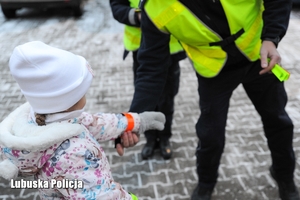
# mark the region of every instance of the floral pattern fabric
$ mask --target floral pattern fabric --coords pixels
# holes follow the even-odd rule
[[[123,133],[127,126],[127,121],[121,114],[104,114],[106,113],[91,114],[84,112],[79,116],[68,120],[58,121],[60,123],[64,123],[81,124],[84,128],[80,134],[71,138],[65,140],[59,144],[55,144],[43,151],[34,152],[15,150],[4,147],[2,151],[4,155],[18,166],[20,175],[25,176],[34,175],[35,179],[46,180],[51,181],[51,179],[62,180],[62,179],[75,180],[83,180],[83,188],[77,189],[59,188],[39,189],[41,199],[68,199],[109,200],[128,200],[132,199],[130,194],[122,188],[122,186],[113,179],[109,163],[105,154],[99,143],[101,141],[113,140]],[[28,122],[30,124],[35,123],[30,116]]]

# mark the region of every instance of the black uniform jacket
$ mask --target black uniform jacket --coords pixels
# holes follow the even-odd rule
[[[168,62],[170,61],[169,47],[168,46],[170,36],[158,30],[147,16],[142,9],[142,19],[141,26],[143,34],[142,37],[142,43],[138,53],[138,58],[140,65],[137,71],[137,77],[134,95],[130,109],[133,112],[153,111],[163,90],[166,78]],[[292,4],[291,0],[264,0],[265,10],[263,14],[264,26],[261,38],[274,38],[279,37],[280,39],[285,35],[288,25]],[[183,4],[201,20],[220,35],[223,38],[230,36],[228,24],[223,9],[219,0],[180,0]],[[249,62],[236,48],[234,44],[226,47],[225,51],[228,53],[228,60],[223,70],[234,70],[235,67],[240,67],[245,62]],[[236,12],[242,12],[241,10]],[[145,2],[146,0],[141,1]]]
[[[137,12],[134,12],[133,15],[132,20],[129,19],[130,11],[133,9],[130,7],[130,3],[129,0],[110,0],[110,5],[111,9],[114,19],[123,24],[132,26],[139,27],[140,25],[140,23],[138,19],[138,15]]]
[[[117,21],[123,24],[136,27],[140,27],[140,21],[139,21],[137,12],[132,12],[132,7],[131,9],[129,0],[110,0],[110,5],[113,16]],[[184,51],[170,55],[175,63],[181,60],[186,58],[186,55]],[[129,52],[126,49],[123,56],[123,59],[125,59]]]

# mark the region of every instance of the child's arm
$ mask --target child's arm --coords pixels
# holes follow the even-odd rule
[[[80,118],[80,123],[84,125],[90,132],[98,141],[105,141],[115,139],[126,131],[131,131],[140,134],[147,130],[157,129],[158,130],[163,130],[165,121],[165,117],[162,113],[158,112],[145,112],[140,114],[134,113],[115,114],[107,113],[98,113],[93,115],[84,112]]]

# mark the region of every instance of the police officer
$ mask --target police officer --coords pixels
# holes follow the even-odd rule
[[[171,41],[169,43],[171,58],[167,64],[166,83],[160,87],[164,88],[162,92],[159,96],[159,100],[153,109],[164,113],[166,117],[165,129],[162,131],[151,130],[145,132],[147,142],[146,143],[142,150],[141,155],[143,159],[147,159],[152,156],[156,148],[160,149],[161,156],[165,159],[170,159],[172,155],[171,145],[169,140],[172,136],[172,132],[171,128],[174,110],[174,100],[179,88],[180,69],[179,62],[180,60],[186,58],[185,52],[184,52],[182,47],[174,37],[171,37]],[[132,51],[134,82],[136,79],[136,74],[139,64],[137,57],[138,50],[140,46],[141,37],[140,20],[141,13],[139,7],[139,0],[110,0],[110,4],[113,16],[116,20],[125,25],[124,30],[124,35],[123,40],[125,49],[123,59],[127,57],[128,53]]]
[[[295,157],[292,144],[293,134],[293,123],[284,109],[287,102],[287,96],[283,83],[276,78],[273,73],[269,73],[276,63],[280,63],[281,58],[276,48],[286,32],[288,25],[292,2],[288,0],[201,0],[170,0],[166,1],[156,0],[141,0],[142,15],[141,28],[143,33],[141,45],[138,54],[139,66],[136,73],[135,91],[130,111],[137,112],[148,110],[154,110],[159,101],[159,97],[163,92],[170,60],[169,43],[171,35],[178,39],[187,53],[195,69],[198,82],[199,103],[201,114],[196,125],[196,130],[199,141],[196,151],[197,163],[198,183],[191,196],[192,200],[210,200],[218,175],[218,169],[225,142],[225,129],[230,98],[233,91],[241,83],[247,94],[260,115],[271,154],[272,162],[270,169],[271,174],[278,184],[280,198],[284,200],[299,200],[299,195],[294,182],[293,177],[295,166]]]

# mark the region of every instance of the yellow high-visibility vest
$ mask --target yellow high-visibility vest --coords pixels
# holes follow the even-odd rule
[[[218,42],[224,40],[219,35],[212,30],[192,13],[181,3],[177,0],[148,0],[145,4],[145,11],[157,28],[164,32],[169,33],[179,40],[194,65],[195,70],[202,76],[207,77],[214,77],[219,73],[225,64],[227,59],[227,53],[222,50],[221,46],[211,46],[210,43]],[[262,32],[263,22],[262,18],[263,6],[262,0],[249,0],[245,1],[231,0],[223,0],[225,1],[220,1],[225,12],[231,33],[233,35],[243,29],[244,31],[234,42],[238,49],[251,61],[259,59],[260,55],[261,41],[260,37]]]
[[[127,25],[125,25],[124,32],[123,42],[126,50],[130,51],[134,51],[138,49],[140,47],[141,37],[141,29],[138,27],[131,26]],[[170,53],[173,54],[178,52],[183,51],[183,49],[181,45],[175,37],[171,36],[170,39]],[[130,7],[134,8],[138,8],[139,0],[129,0],[130,4]]]

